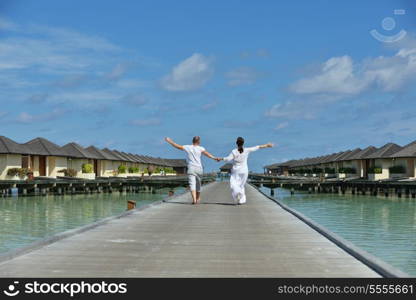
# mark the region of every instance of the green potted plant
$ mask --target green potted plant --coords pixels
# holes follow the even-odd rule
[[[88,163],[83,163],[81,167],[82,172],[80,176],[85,179],[95,179],[95,177],[94,168],[92,164]]]
[[[78,172],[74,169],[70,168],[66,169],[63,169],[57,172],[62,173],[64,173],[64,176],[69,177],[76,177],[77,173]]]
[[[376,180],[385,179],[383,175],[383,170],[382,168],[377,166],[372,166],[374,167],[370,167],[367,172],[368,174],[368,179],[371,180]]]
[[[25,168],[11,168],[7,170],[7,175],[11,177],[12,177],[13,180],[18,180],[23,179],[26,177],[28,170]]]
[[[396,178],[405,177],[406,175],[406,169],[405,167],[400,165],[396,165],[389,168],[389,173],[391,178]]]
[[[120,176],[122,177],[126,177],[125,175],[127,172],[127,167],[124,165],[119,165],[118,170],[118,176],[122,175]]]

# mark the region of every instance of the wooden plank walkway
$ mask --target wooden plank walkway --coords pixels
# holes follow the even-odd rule
[[[69,237],[0,264],[0,277],[379,277],[376,273],[260,193],[251,186],[247,186],[247,204],[237,206],[231,205],[228,183],[214,183],[204,187],[202,194],[204,203],[197,205],[190,205],[190,198],[188,194],[177,197],[168,203],[163,203],[109,222],[82,233]]]

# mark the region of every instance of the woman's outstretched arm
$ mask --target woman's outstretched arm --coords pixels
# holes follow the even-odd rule
[[[261,149],[265,148],[269,148],[274,147],[274,144],[272,143],[266,143],[268,144],[259,145],[258,147]]]
[[[234,155],[232,151],[227,157],[222,158],[222,160],[226,161],[227,162],[234,160]]]
[[[166,143],[167,142],[173,146],[174,147],[180,150],[184,150],[184,149],[183,145],[178,144],[174,142],[171,138],[167,137],[165,139]]]

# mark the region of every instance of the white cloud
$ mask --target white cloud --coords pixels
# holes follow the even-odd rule
[[[18,116],[16,120],[18,123],[31,124],[29,123],[40,122],[45,122],[57,119],[66,113],[66,111],[61,109],[55,109],[50,112],[45,113],[41,114],[32,114],[25,112],[21,112]]]
[[[218,106],[218,101],[214,101],[207,103],[202,106],[201,109],[205,111],[213,109]]]
[[[131,120],[130,123],[131,125],[138,126],[156,126],[161,124],[161,120],[157,118],[151,118],[147,119],[143,119]]]
[[[18,30],[18,25],[4,18],[0,18],[0,31],[13,31]]]
[[[303,95],[302,99],[294,98],[297,100],[287,100],[275,105],[266,112],[266,116],[277,118],[290,119],[301,119],[308,120],[316,118],[320,112],[330,104],[348,97],[357,96],[369,91],[390,92],[402,92],[404,87],[412,82],[416,81],[416,42],[412,39],[408,39],[401,43],[395,54],[391,56],[383,56],[368,58],[359,62],[354,62],[350,56],[333,57],[322,63],[318,70],[314,75],[299,79],[289,86],[289,99]]]
[[[289,101],[272,106],[272,108],[266,112],[266,116],[274,118],[291,119],[299,119],[310,120],[316,118],[316,110],[317,108],[314,103],[310,101],[305,101],[300,100],[296,101]]]
[[[331,58],[322,64],[320,69],[316,75],[298,80],[289,87],[291,91],[298,94],[324,94],[355,95],[361,93],[374,87],[384,91],[397,91],[410,81],[416,79],[416,48],[411,49],[405,48],[400,50],[394,55],[389,57],[383,56],[367,59],[359,63],[354,63],[350,56],[335,57]]]
[[[105,75],[106,78],[111,80],[115,80],[121,78],[127,71],[129,67],[129,64],[125,63],[118,63],[112,70],[112,71]]]
[[[214,72],[213,67],[213,59],[205,56],[201,54],[196,53],[181,62],[172,69],[171,73],[162,78],[161,83],[161,87],[166,90],[171,91],[187,91],[196,90],[204,86],[209,80],[212,76]]]
[[[141,94],[132,94],[126,96],[121,99],[124,103],[129,104],[135,106],[141,106],[147,103],[148,102],[148,98],[145,96]]]
[[[30,103],[35,104],[39,104],[45,102],[48,96],[48,94],[46,93],[36,93],[38,94],[34,94],[29,97],[28,96],[27,102]]]
[[[301,94],[335,93],[348,94],[356,94],[363,90],[368,85],[364,82],[359,80],[354,73],[354,68],[352,59],[348,56],[343,56],[341,57],[335,57],[331,58],[322,64],[321,68],[318,74],[309,78],[300,79],[290,86],[290,90],[296,93]]]
[[[281,122],[283,123],[279,123],[275,128],[275,130],[280,130],[285,128],[288,127],[289,123],[290,122]]]
[[[228,85],[231,86],[247,85],[252,84],[257,80],[263,76],[264,76],[264,74],[252,68],[248,67],[240,67],[226,73],[225,75],[228,80]]]
[[[121,79],[117,81],[116,81],[115,85],[120,88],[124,88],[128,89],[133,88],[140,88],[147,87],[151,86],[151,83],[152,82],[139,79]]]

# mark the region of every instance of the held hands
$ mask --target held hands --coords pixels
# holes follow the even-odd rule
[[[266,148],[270,148],[274,147],[274,144],[272,143],[268,143],[264,146],[266,146]]]
[[[223,160],[223,158],[215,157],[214,160],[218,162],[221,162],[219,161]]]
[[[165,137],[165,141],[169,143],[172,143],[173,141],[171,138],[167,137]]]

